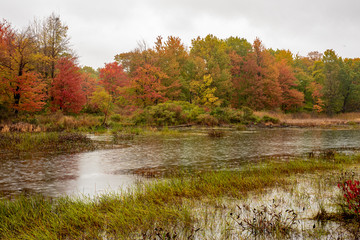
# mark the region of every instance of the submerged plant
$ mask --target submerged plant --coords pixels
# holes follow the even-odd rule
[[[245,204],[243,207],[237,206],[239,212],[235,213],[230,213],[231,219],[235,221],[242,231],[254,237],[283,237],[288,236],[294,231],[294,227],[298,222],[298,215],[294,210],[290,209],[283,210],[279,209],[279,205],[274,203],[267,206],[263,205],[258,208],[249,209],[251,208]]]

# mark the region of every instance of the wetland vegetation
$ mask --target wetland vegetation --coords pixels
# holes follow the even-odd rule
[[[330,159],[315,158],[309,159],[297,159],[284,162],[280,161],[267,160],[257,164],[248,164],[241,170],[225,170],[190,173],[182,172],[164,179],[147,182],[141,182],[123,192],[111,192],[99,195],[93,198],[81,197],[64,197],[52,198],[38,195],[30,196],[21,195],[9,198],[3,198],[0,202],[0,237],[4,239],[150,239],[239,239],[247,237],[259,239],[278,238],[325,238],[334,237],[338,239],[358,238],[360,232],[353,230],[359,227],[358,214],[348,210],[345,200],[338,189],[337,184],[359,176],[355,167],[360,163],[360,156],[335,155]]]

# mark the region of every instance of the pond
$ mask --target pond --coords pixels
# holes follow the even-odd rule
[[[262,157],[288,157],[305,155],[312,151],[331,149],[347,152],[360,147],[360,130],[301,129],[297,128],[289,128],[285,129],[258,129],[246,131],[226,131],[225,137],[217,138],[212,138],[207,135],[207,130],[193,130],[173,135],[141,135],[132,140],[121,141],[119,148],[72,154],[46,154],[42,153],[22,154],[0,153],[0,191],[4,196],[21,193],[39,193],[49,196],[57,196],[65,194],[72,195],[82,194],[87,195],[93,195],[108,191],[119,190],[149,176],[157,176],[174,170],[183,169],[189,171],[196,170],[225,169],[240,168],[245,162],[254,161]],[[97,136],[89,136],[97,140]]]

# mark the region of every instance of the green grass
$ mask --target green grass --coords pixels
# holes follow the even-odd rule
[[[87,137],[79,133],[65,133],[51,132],[29,133],[22,133],[13,132],[9,133],[0,133],[0,149],[14,151],[26,152],[39,151],[63,151],[78,152],[86,150],[91,150],[95,149],[94,143]]]
[[[166,179],[140,184],[123,193],[107,193],[92,199],[84,197],[79,198],[61,197],[54,199],[38,196],[19,196],[12,199],[0,199],[0,239],[7,239],[132,239],[151,234],[149,238],[154,239],[159,232],[165,236],[176,231],[180,239],[187,239],[194,231],[196,220],[193,210],[189,202],[199,202],[213,200],[228,197],[235,199],[241,199],[246,197],[248,193],[260,192],[276,186],[286,186],[290,181],[291,176],[298,174],[339,170],[343,168],[360,162],[360,156],[337,156],[332,160],[311,159],[307,160],[299,159],[287,162],[274,162],[268,161],[255,165],[247,165],[242,170],[207,172],[190,174],[182,173]]]

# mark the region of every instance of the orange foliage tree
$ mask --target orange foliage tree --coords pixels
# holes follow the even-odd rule
[[[234,107],[247,106],[257,110],[268,109],[274,109],[280,106],[281,102],[282,102],[281,89],[278,78],[279,76],[278,70],[275,65],[275,59],[264,47],[259,39],[255,39],[253,46],[253,51],[244,57],[239,56],[234,52],[230,55],[232,62],[232,69],[231,69],[233,84],[235,88],[235,92],[233,102]]]
[[[17,32],[19,31],[14,31],[6,21],[0,23],[0,76],[1,80],[0,89],[1,93],[0,103],[5,102],[9,108],[13,109],[15,113],[22,111],[32,112],[41,110],[45,104],[44,102],[45,98],[44,89],[45,85],[43,80],[37,73],[33,71],[33,65],[35,61],[36,52],[34,48],[34,40],[28,30]]]
[[[135,73],[135,74],[131,81],[131,86],[133,94],[133,98],[135,102],[139,105],[145,106],[152,105],[162,102],[167,100],[166,95],[165,97],[167,88],[161,83],[169,77],[158,68],[147,64],[142,67],[139,67]]]
[[[281,107],[282,110],[294,110],[297,108],[302,106],[304,101],[304,94],[296,89],[294,88],[297,87],[296,79],[294,73],[291,68],[286,62],[284,59],[277,63],[277,67],[279,75],[278,78],[281,89],[281,94],[282,98]]]

